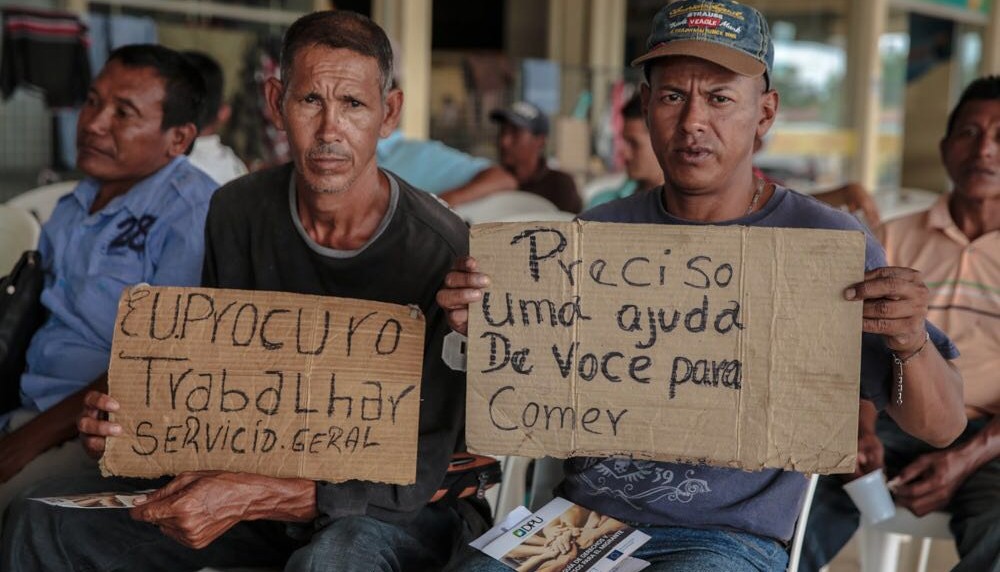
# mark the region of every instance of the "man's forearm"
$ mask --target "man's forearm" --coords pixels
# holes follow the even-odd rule
[[[77,436],[77,420],[83,408],[83,399],[87,392],[94,389],[106,392],[107,382],[107,375],[103,374],[97,380],[38,415],[16,431],[31,436],[32,441],[37,445],[39,454]]]
[[[466,184],[442,193],[439,197],[450,205],[454,206],[482,198],[499,191],[516,190],[518,186],[517,180],[507,171],[501,167],[494,165],[480,172]]]
[[[901,428],[908,433],[937,447],[945,447],[961,434],[966,425],[961,376],[953,365],[942,357],[930,341],[927,346],[903,366],[902,403],[897,405],[898,390],[898,365],[893,368],[891,396],[887,411]]]
[[[859,436],[866,433],[870,434],[874,434],[876,429],[876,423],[878,415],[878,411],[872,402],[864,399],[860,401],[859,412]]]
[[[1000,457],[1000,416],[993,416],[983,429],[966,442],[959,447],[969,456],[974,470]]]
[[[251,475],[251,479],[258,481],[257,485],[268,493],[256,497],[250,508],[251,512],[248,516],[248,520],[272,520],[288,522],[310,522],[318,516],[316,501],[316,482],[307,479],[262,477],[258,475]]]

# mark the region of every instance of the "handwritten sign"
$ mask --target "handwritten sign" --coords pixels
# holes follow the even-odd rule
[[[855,462],[860,363],[861,305],[843,300],[843,289],[863,279],[865,239],[860,232],[727,227],[700,227],[566,222],[474,225],[470,251],[493,281],[479,304],[470,307],[467,436],[471,449],[483,453],[554,457],[620,455],[659,460],[699,462],[750,469],[774,467],[816,472],[852,471]]]
[[[339,482],[354,479],[400,484],[415,482],[417,438],[425,320],[417,309],[379,302],[269,292],[140,286],[127,290],[120,299],[109,372],[109,392],[122,406],[110,419],[123,425],[124,436],[109,439],[101,465],[103,475],[152,477],[192,470],[216,469]]]

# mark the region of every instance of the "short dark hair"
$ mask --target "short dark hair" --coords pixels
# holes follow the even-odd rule
[[[379,26],[366,16],[348,10],[331,10],[314,12],[301,17],[290,26],[284,35],[280,58],[281,81],[286,86],[291,74],[293,60],[300,48],[318,45],[334,49],[347,49],[376,60],[380,71],[380,82],[383,96],[387,95],[393,84],[393,58],[391,45],[384,31]]]
[[[946,132],[946,137],[951,135],[959,112],[964,105],[973,101],[990,100],[996,100],[1000,99],[1000,76],[996,75],[992,75],[979,78],[970,83],[963,92],[958,103],[949,115]]]
[[[205,83],[197,69],[191,62],[178,52],[159,45],[149,44],[133,44],[120,47],[112,51],[108,58],[108,63],[116,61],[129,68],[152,67],[164,81],[163,116],[160,129],[165,129],[190,123],[200,127],[199,123],[206,98]]]
[[[638,89],[629,100],[625,104],[622,108],[621,112],[624,120],[639,119],[644,119],[642,108],[642,103],[640,91]]]
[[[186,51],[182,53],[194,66],[200,73],[205,84],[206,96],[198,126],[200,130],[213,123],[218,115],[222,103],[224,86],[224,77],[222,68],[216,60],[207,54],[197,51]]]

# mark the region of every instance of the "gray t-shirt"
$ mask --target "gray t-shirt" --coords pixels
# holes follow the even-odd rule
[[[800,473],[780,470],[746,471],[700,465],[633,460],[625,458],[577,458],[566,461],[567,476],[561,487],[560,495],[578,504],[628,522],[651,525],[730,529],[786,541],[790,540],[806,487],[806,477]],[[768,227],[864,230],[866,234],[866,271],[886,265],[884,251],[874,238],[857,220],[814,199],[779,186],[773,196],[760,210],[748,216],[718,224]],[[580,218],[589,221],[658,224],[704,224],[678,218],[666,212],[661,201],[662,191],[658,190],[603,204],[582,214]],[[881,335],[862,334],[861,395],[882,409],[888,401],[890,389],[891,355]],[[928,323],[932,341],[945,358],[953,359],[959,355],[955,346],[940,330]]]

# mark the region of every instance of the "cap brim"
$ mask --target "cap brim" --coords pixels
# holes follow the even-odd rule
[[[670,56],[689,56],[707,60],[717,64],[738,74],[749,77],[755,77],[763,75],[766,70],[765,64],[742,51],[707,40],[678,40],[658,45],[653,49],[631,62],[631,66],[639,66],[652,60]]]
[[[532,124],[519,116],[510,113],[509,111],[501,109],[496,109],[489,114],[489,119],[496,123],[508,123],[517,127],[532,131]]]

